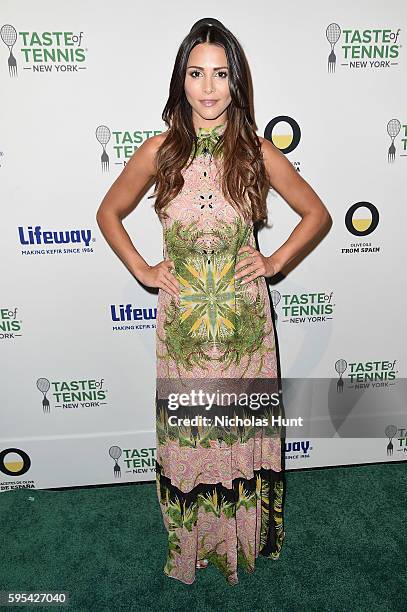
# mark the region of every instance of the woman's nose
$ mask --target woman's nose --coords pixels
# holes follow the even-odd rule
[[[213,89],[213,86],[212,81],[209,77],[209,79],[205,80],[204,86],[204,90],[206,94],[212,93]]]

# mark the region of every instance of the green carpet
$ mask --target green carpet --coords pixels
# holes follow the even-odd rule
[[[23,610],[67,609],[76,611],[185,610],[293,611],[302,610],[387,612],[407,609],[407,464],[400,463],[286,472],[287,490],[285,506],[285,541],[280,560],[274,561],[259,556],[254,574],[250,575],[241,570],[238,585],[229,586],[222,575],[213,567],[198,571],[195,583],[189,586],[163,575],[166,540],[154,484],[138,484],[59,490],[17,490],[0,494],[2,536],[0,590],[49,591],[66,590],[70,595],[70,605],[54,607],[26,606]]]

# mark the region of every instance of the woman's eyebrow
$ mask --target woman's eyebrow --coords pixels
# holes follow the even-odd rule
[[[187,68],[197,68],[203,71],[204,71],[204,68],[200,66],[190,65],[191,66],[187,66]],[[214,67],[213,70],[227,69],[229,67],[225,66],[220,66],[222,67]]]

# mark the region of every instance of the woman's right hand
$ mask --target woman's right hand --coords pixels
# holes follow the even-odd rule
[[[166,259],[153,266],[149,266],[140,271],[137,275],[137,278],[144,284],[149,287],[157,287],[162,289],[179,300],[179,282],[174,276],[171,270],[175,271],[175,265],[171,259]]]

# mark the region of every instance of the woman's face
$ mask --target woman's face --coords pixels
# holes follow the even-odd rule
[[[228,78],[228,67],[226,55],[223,47],[209,43],[200,43],[193,48],[188,59],[184,85],[186,97],[192,108],[192,117],[196,132],[199,127],[213,127],[227,122],[227,114],[226,110],[231,101]]]

